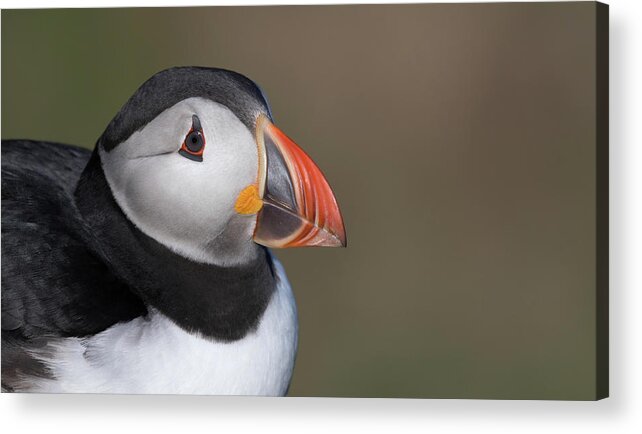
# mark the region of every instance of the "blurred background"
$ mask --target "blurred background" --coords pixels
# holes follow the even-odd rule
[[[107,124],[137,87],[155,72],[176,65],[216,66],[244,73],[262,86],[270,99],[277,125],[301,145],[322,168],[335,191],[345,219],[349,242],[348,249],[307,249],[276,252],[286,266],[298,302],[300,323],[299,351],[290,396],[311,396],[574,399],[593,399],[596,385],[595,298],[595,3],[575,3],[242,7],[52,10],[2,10],[2,138],[27,138],[63,142],[91,148]]]

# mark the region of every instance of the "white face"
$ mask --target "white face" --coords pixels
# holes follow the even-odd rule
[[[249,185],[257,183],[258,167],[258,153],[256,141],[246,126],[227,108],[210,100],[201,98],[189,98],[172,106],[111,151],[99,150],[106,178],[118,204],[131,221],[143,232],[181,255],[200,262],[228,265],[246,262],[256,255],[258,248],[252,239],[257,216],[237,214],[234,208],[239,193]],[[205,141],[202,162],[194,161],[180,154],[179,150],[191,129],[193,114],[200,120]]]

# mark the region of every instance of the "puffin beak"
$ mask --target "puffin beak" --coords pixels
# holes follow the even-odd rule
[[[277,248],[311,246],[346,247],[346,238],[343,220],[334,195],[328,183],[320,170],[307,154],[264,116],[260,115],[257,121],[256,135],[259,152],[259,166],[258,195],[262,202],[262,207],[258,213],[254,241],[264,246]]]

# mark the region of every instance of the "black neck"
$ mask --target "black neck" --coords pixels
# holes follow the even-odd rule
[[[98,152],[94,151],[80,179],[75,193],[77,206],[87,229],[85,233],[86,241],[113,272],[126,283],[145,303],[161,312],[188,331],[195,331],[217,340],[232,341],[240,339],[256,328],[276,287],[269,251],[263,247],[257,258],[249,264],[227,267],[198,263],[178,255],[137,229],[124,214],[114,199],[103,172]]]

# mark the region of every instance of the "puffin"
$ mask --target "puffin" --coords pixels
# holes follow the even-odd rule
[[[2,213],[1,284],[2,307],[1,378],[3,392],[251,395],[282,396],[289,390],[297,349],[298,326],[295,299],[283,267],[270,249],[311,246],[346,247],[345,226],[333,191],[314,161],[274,124],[269,104],[263,90],[249,78],[230,70],[205,67],[175,67],[157,73],[141,85],[110,122],[91,151],[65,144],[25,140],[5,140],[1,145]]]

